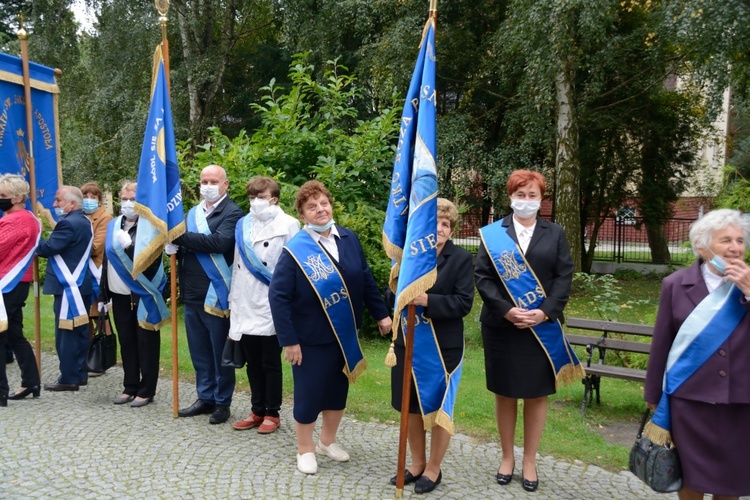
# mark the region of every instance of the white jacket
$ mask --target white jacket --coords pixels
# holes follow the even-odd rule
[[[239,341],[242,335],[271,336],[275,334],[268,297],[269,287],[261,282],[248,271],[240,255],[237,246],[242,242],[236,242],[231,287],[229,295],[230,319],[229,337]],[[275,268],[284,246],[301,227],[297,219],[286,214],[280,209],[275,217],[267,221],[253,220],[251,239],[254,251],[258,257],[272,272]]]

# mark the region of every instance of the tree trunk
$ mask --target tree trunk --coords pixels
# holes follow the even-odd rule
[[[668,263],[671,261],[671,257],[666,236],[664,230],[663,221],[643,221],[646,228],[647,235],[653,263]]]
[[[556,176],[555,203],[556,222],[561,225],[568,239],[576,272],[581,271],[582,257],[584,248],[581,231],[579,138],[574,98],[574,81],[575,71],[572,57],[568,56],[561,60],[561,69],[557,76],[556,83],[556,90],[558,114],[557,121],[557,146],[555,172]]]

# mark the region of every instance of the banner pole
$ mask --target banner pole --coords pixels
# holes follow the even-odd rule
[[[406,333],[404,336],[405,350],[403,370],[402,391],[400,419],[400,427],[398,451],[395,498],[402,498],[404,487],[406,463],[406,453],[408,430],[409,411],[412,380],[412,365],[414,342],[414,328],[416,312],[416,306],[410,304],[407,308],[407,324]]]
[[[27,155],[32,213],[37,214],[37,194],[35,170],[32,107],[30,77],[28,49],[28,34],[23,26],[23,20],[21,16],[20,28],[17,35],[20,41],[24,92],[24,98],[26,121]],[[35,357],[40,377],[42,371],[41,360],[41,329],[39,275],[38,258],[35,254],[32,262],[33,272],[34,318]]]
[[[170,255],[170,287],[172,346],[172,378],[173,400],[173,417],[178,419],[179,403],[179,373],[178,350],[178,331],[177,308],[177,272],[176,255]],[[159,14],[159,21],[161,26],[162,42],[161,40],[162,52],[167,88],[171,100],[171,91],[169,57],[169,50],[166,25],[168,20],[167,15],[169,7],[169,0],[155,0],[155,6]]]

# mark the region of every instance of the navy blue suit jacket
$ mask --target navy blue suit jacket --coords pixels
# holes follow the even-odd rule
[[[91,222],[80,209],[71,211],[57,223],[48,240],[40,240],[37,252],[40,257],[50,258],[56,255],[60,254],[72,273],[84,256],[93,233]],[[60,295],[64,294],[64,289],[50,266],[48,265],[43,286],[43,293],[53,295]],[[92,291],[91,278],[87,263],[84,272],[85,276],[83,283],[79,288],[83,296],[91,295]]]
[[[275,268],[269,291],[269,300],[276,332],[280,346],[288,346],[300,344],[317,345],[337,342],[318,297],[303,271],[302,271],[285,247]],[[337,266],[347,286],[355,315],[357,328],[361,327],[364,304],[377,321],[389,316],[385,303],[370,270],[360,243],[357,237],[352,231],[337,225],[340,237],[337,241],[339,256]]]

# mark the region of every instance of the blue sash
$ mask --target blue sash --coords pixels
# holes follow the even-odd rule
[[[732,282],[726,282],[710,293],[699,303],[682,324],[669,351],[663,383],[663,392],[656,410],[651,420],[644,429],[644,434],[655,443],[663,445],[671,441],[671,418],[669,406],[669,397],[712,356],[729,337],[743,318],[746,311],[740,300],[743,294]]]
[[[135,279],[132,276],[133,262],[120,245],[115,243],[113,237],[115,230],[122,227],[122,215],[118,217],[108,224],[105,245],[105,250],[109,264],[128,288],[140,298],[137,314],[139,326],[146,330],[158,331],[161,327],[167,324],[170,318],[170,313],[162,296],[162,292],[166,283],[166,277],[162,265],[158,265],[158,269],[152,280],[147,279],[143,273],[139,273]]]
[[[71,330],[76,327],[89,323],[88,311],[84,305],[83,298],[79,289],[85,278],[93,240],[93,228],[92,235],[85,252],[75,269],[71,272],[61,255],[57,254],[48,260],[48,265],[53,271],[64,290],[62,295],[61,306],[58,324],[60,329]]]
[[[250,239],[252,227],[252,221],[251,216],[249,213],[236,224],[235,236],[237,248],[244,264],[250,273],[257,279],[265,285],[269,285],[273,273],[262,262],[257,256],[253,249],[252,241]]]
[[[17,286],[31,265],[36,249],[38,245],[41,233],[41,225],[35,216],[38,226],[38,231],[35,244],[24,257],[20,260],[9,270],[7,274],[0,279],[0,332],[6,331],[9,326],[7,312],[2,295],[11,292]]]
[[[195,252],[196,256],[204,271],[211,282],[204,303],[204,310],[210,314],[221,317],[229,317],[228,295],[231,282],[231,270],[222,254]],[[211,235],[204,210],[199,206],[195,206],[188,212],[187,225],[188,231]]]
[[[350,383],[354,383],[358,375],[366,370],[367,365],[359,343],[354,312],[346,284],[330,257],[306,230],[300,230],[285,246],[307,278],[319,299],[324,312],[330,324],[341,349],[345,360],[344,373],[348,378]]]
[[[516,307],[528,310],[539,308],[546,298],[544,290],[517,244],[507,233],[507,228],[502,225],[501,220],[480,229],[480,234],[484,247],[491,258],[497,273]],[[561,384],[565,385],[585,377],[585,370],[565,337],[560,322],[556,320],[543,322],[530,329],[547,355],[555,375],[556,387]]]
[[[100,288],[100,284],[102,272],[102,266],[97,267],[93,259],[94,258],[89,258],[88,265],[89,271],[92,277],[92,304],[96,303],[99,296]]]
[[[450,434],[454,436],[453,414],[456,395],[462,372],[463,358],[453,372],[448,373],[440,351],[433,325],[430,319],[424,316],[424,306],[415,306],[416,313],[415,318],[413,359],[412,370],[417,394],[425,429],[429,429],[436,425],[445,428]],[[406,333],[408,309],[403,309],[400,325],[406,340]]]

